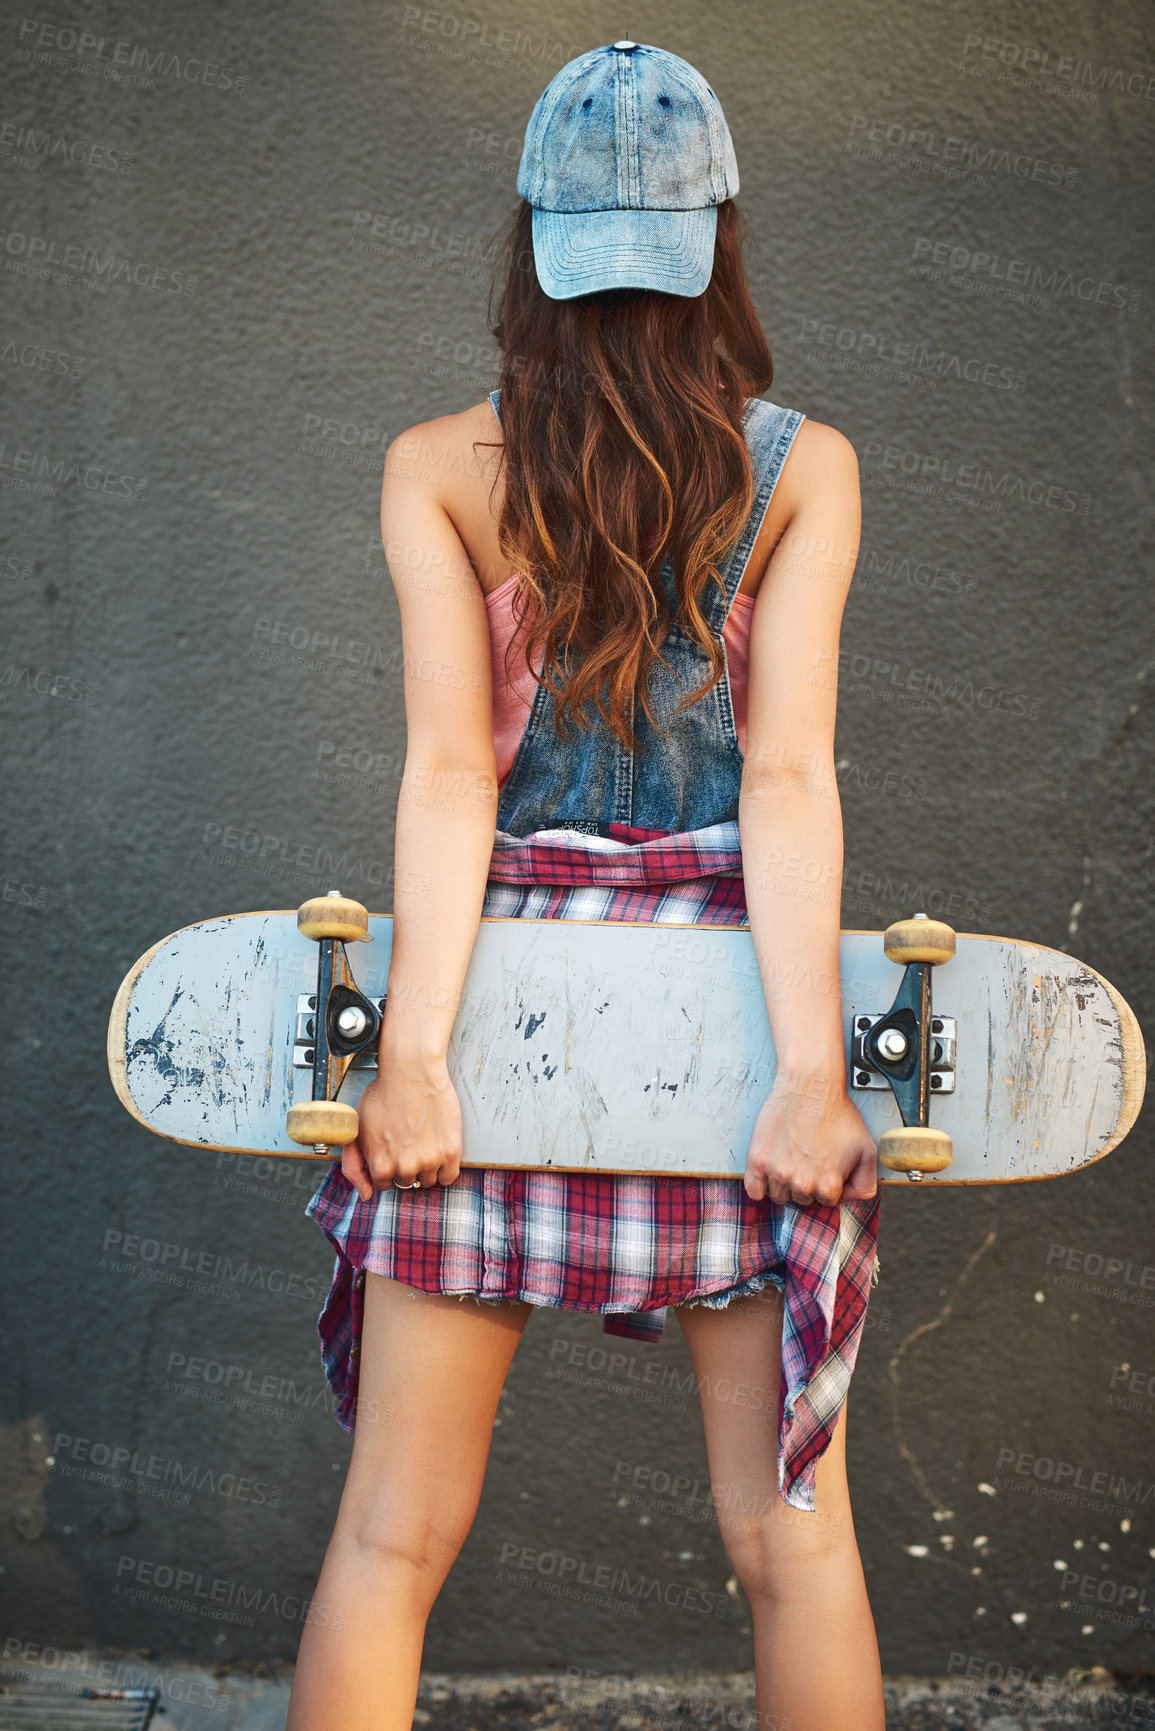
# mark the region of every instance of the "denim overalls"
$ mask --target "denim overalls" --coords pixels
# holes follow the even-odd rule
[[[661,647],[669,669],[655,661],[650,667],[648,693],[651,707],[666,733],[654,729],[639,704],[632,719],[641,749],[626,750],[595,710],[590,731],[578,731],[571,742],[559,738],[553,727],[554,699],[538,685],[519,747],[500,795],[496,828],[517,837],[552,826],[602,833],[613,822],[678,833],[736,819],[743,760],[734,718],[728,670],[706,695],[675,716],[676,704],[708,676],[708,662],[701,648],[675,622]],[[756,398],[747,399],[742,422],[753,468],[754,502],[737,543],[719,569],[726,595],[709,583],[701,598],[702,613],[720,639],[784,462],[804,415]],[[669,556],[660,571],[673,619],[677,616],[673,559]],[[500,391],[489,393],[496,415]]]

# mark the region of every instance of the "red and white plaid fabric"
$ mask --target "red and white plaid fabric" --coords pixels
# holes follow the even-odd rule
[[[853,1371],[875,1266],[880,1199],[810,1209],[750,1200],[740,1180],[464,1168],[453,1185],[416,1191],[390,1189],[363,1203],[335,1165],[307,1209],[337,1250],[333,1282],[317,1325],[338,1422],[354,1429],[364,1269],[424,1290],[603,1313],[606,1333],[654,1342],[661,1334],[668,1305],[691,1302],[717,1306],[771,1284],[785,1292],[778,1422],[778,1474],[780,1495],[795,1508],[813,1510],[815,1466],[830,1440]],[[675,834],[612,824],[605,835],[548,829],[520,839],[498,832],[483,909],[484,916],[679,922],[732,926],[747,925],[737,824]]]

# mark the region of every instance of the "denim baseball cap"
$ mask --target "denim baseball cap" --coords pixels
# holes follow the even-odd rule
[[[704,293],[712,274],[718,203],[738,191],[738,170],[730,135],[718,98],[699,71],[678,56],[654,46],[623,40],[585,53],[562,67],[539,97],[529,118],[516,189],[531,206],[534,256],[539,283],[548,298],[564,299],[615,287],[649,288],[687,297]]]

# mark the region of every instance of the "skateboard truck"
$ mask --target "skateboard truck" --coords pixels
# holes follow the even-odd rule
[[[955,1019],[935,1016],[932,1009],[931,969],[953,958],[957,940],[952,928],[919,912],[912,919],[894,922],[883,935],[886,957],[905,967],[903,978],[890,1010],[886,1014],[855,1014],[850,1054],[853,1089],[891,1088],[902,1119],[902,1128],[886,1131],[879,1140],[879,1161],[890,1170],[905,1171],[912,1181],[921,1181],[924,1173],[944,1170],[952,1160],[951,1136],[929,1125],[929,1101],[932,1093],[953,1092],[956,1033]]]
[[[317,991],[298,999],[297,1036],[292,1064],[312,1070],[312,1099],[291,1106],[285,1126],[292,1141],[308,1146],[318,1158],[333,1158],[332,1150],[341,1148],[357,1138],[359,1120],[356,1108],[335,1099],[348,1070],[358,1058],[371,1051],[380,1031],[384,1000],[372,1001],[357,988],[345,949],[346,942],[368,939],[368,913],[362,905],[333,890],[327,896],[308,899],[298,910],[297,925],[303,935],[318,941]]]

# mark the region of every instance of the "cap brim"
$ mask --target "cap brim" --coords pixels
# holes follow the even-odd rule
[[[684,296],[698,296],[706,290],[712,273],[717,220],[717,206],[694,209],[660,210],[600,210],[584,212],[560,212],[532,209],[532,232],[535,263],[540,286],[549,298],[564,299],[617,287],[647,288]]]

